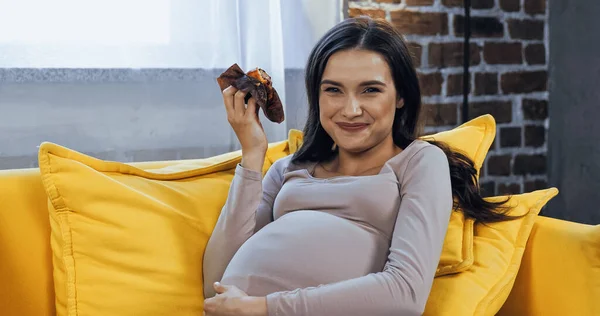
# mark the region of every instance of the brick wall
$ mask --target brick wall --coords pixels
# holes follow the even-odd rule
[[[548,116],[547,68],[548,53],[547,0],[471,0],[470,74],[469,117],[473,117],[488,113],[494,116],[497,123],[497,136],[484,165],[481,181],[486,195],[517,193],[545,187],[547,182],[546,163]],[[379,0],[361,1],[349,0],[349,16],[364,14],[388,19],[404,34],[413,51],[421,82],[426,118],[426,133],[447,130],[460,124],[463,87],[463,49],[465,17],[462,0]]]

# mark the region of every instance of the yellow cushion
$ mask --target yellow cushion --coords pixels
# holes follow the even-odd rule
[[[475,118],[453,129],[438,133],[421,137],[423,140],[433,140],[443,142],[450,146],[453,149],[461,152],[473,160],[477,173],[477,179],[482,166],[496,134],[496,125],[493,116],[486,114]],[[473,263],[473,229],[474,221],[471,219],[465,219],[463,212],[453,212],[450,221],[444,243],[443,250],[435,277],[461,272],[469,268]]]
[[[203,304],[202,262],[204,249],[226,198],[236,165],[242,159],[239,151],[211,158],[184,162],[157,170],[143,170],[124,163],[102,161],[51,143],[42,143],[39,152],[39,163],[43,185],[49,199],[50,228],[57,315],[201,315]],[[271,161],[285,155],[288,149],[288,142],[270,144],[264,169],[268,170]]]
[[[496,124],[493,116],[486,114],[475,118],[453,129],[446,131],[421,137],[421,139],[428,140],[434,140],[444,142],[449,145],[454,149],[462,152],[474,161],[477,172],[479,173],[490,147],[493,142],[496,135]]]
[[[596,316],[600,314],[600,225],[585,224],[541,216],[539,216],[534,226],[516,279],[510,295],[497,315],[501,316],[524,315],[563,315]]]
[[[226,197],[235,166],[242,159],[239,151],[207,159],[184,162],[154,170],[145,170],[123,163],[99,160],[51,143],[45,143],[40,146],[39,161],[43,184],[49,198],[49,205],[57,311],[58,315],[70,315],[104,313],[123,315],[129,312],[163,314],[176,313],[181,315],[198,313],[202,306],[202,253]],[[449,131],[427,136],[447,143],[455,149],[461,150],[474,160],[478,171],[495,135],[495,122],[491,116],[484,115]],[[456,273],[470,267],[472,260],[472,222],[464,220],[461,212],[455,212],[452,217],[438,274]],[[291,130],[287,141],[271,144],[263,170],[264,174],[273,162],[294,152],[302,143],[301,131]]]
[[[516,220],[490,224],[476,224],[474,230],[473,250],[474,254],[474,263],[465,271],[461,273],[437,277],[434,282],[424,315],[495,315],[504,303],[512,289],[530,233],[541,208],[559,192],[556,188],[551,188],[513,196],[509,202],[511,215],[528,214]],[[499,201],[504,197],[494,197],[488,199]]]

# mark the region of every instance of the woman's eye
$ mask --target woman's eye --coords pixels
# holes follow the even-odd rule
[[[368,88],[364,91],[367,93],[376,93],[381,91],[380,89],[372,87]]]
[[[327,92],[331,92],[336,93],[340,91],[338,88],[333,87],[329,87],[324,90]]]

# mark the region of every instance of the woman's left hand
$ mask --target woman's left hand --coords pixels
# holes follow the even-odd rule
[[[223,285],[215,281],[214,288],[216,292],[216,296],[205,300],[204,305],[204,316],[268,316],[266,301],[266,297],[251,297],[237,287],[228,285]]]

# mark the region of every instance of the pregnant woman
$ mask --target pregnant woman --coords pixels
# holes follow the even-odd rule
[[[306,86],[310,113],[304,130],[304,142],[298,152],[275,162],[263,179],[261,172],[268,143],[257,115],[255,99],[244,102],[246,92],[229,87],[222,91],[228,119],[242,146],[242,161],[236,168],[228,197],[206,249],[204,262],[205,312],[207,316],[238,315],[292,316],[377,315],[419,315],[423,313],[430,291],[453,207],[461,207],[465,214],[483,223],[509,219],[500,209],[501,205],[488,203],[480,196],[473,161],[439,143],[419,140],[417,128],[421,105],[419,84],[409,51],[401,35],[386,21],[360,17],[343,21],[324,35],[311,52],[306,68]]]

